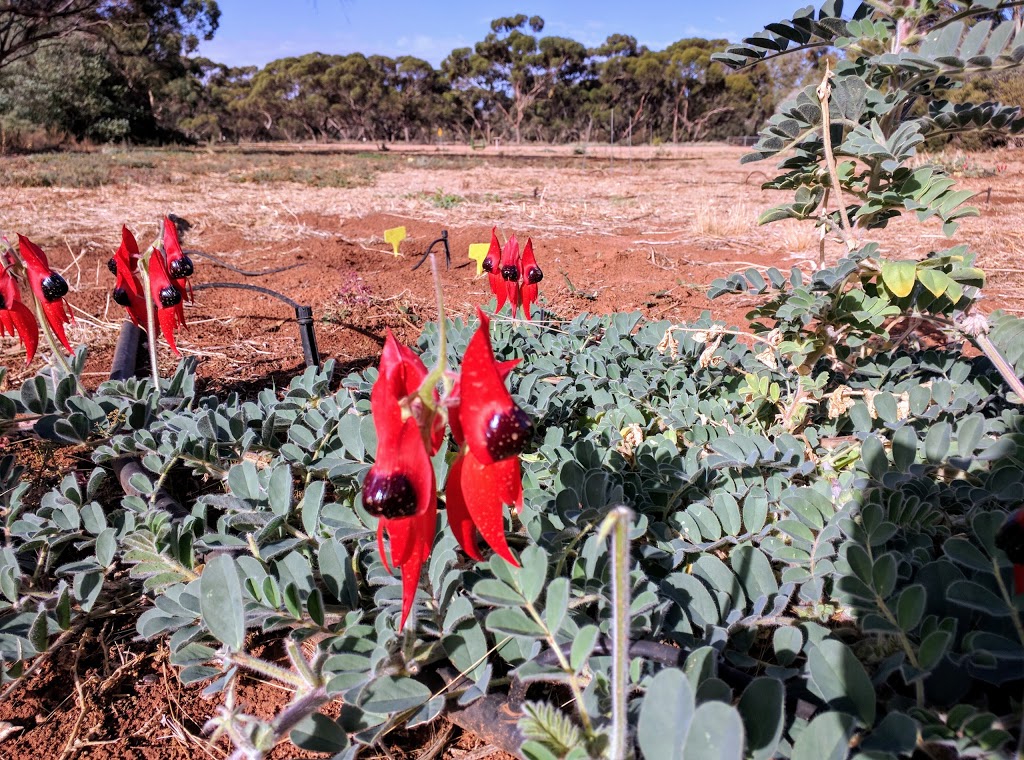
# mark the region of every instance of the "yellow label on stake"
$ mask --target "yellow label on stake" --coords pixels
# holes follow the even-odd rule
[[[489,243],[474,243],[469,245],[469,258],[477,263],[477,275],[483,274],[483,262],[487,255],[490,247]]]
[[[400,256],[399,249],[400,244],[407,236],[406,227],[402,226],[385,230],[384,235],[384,240],[392,245],[394,256]]]

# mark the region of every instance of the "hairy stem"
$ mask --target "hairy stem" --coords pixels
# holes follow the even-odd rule
[[[629,530],[632,520],[632,512],[625,506],[618,506],[611,510],[605,519],[600,532],[602,536],[611,533],[612,541],[612,670],[611,692],[612,700],[612,732],[610,754],[611,760],[625,760],[628,755],[628,722],[627,707],[629,656],[630,593],[629,574]]]
[[[835,158],[831,141],[831,119],[829,109],[829,101],[832,87],[831,80],[833,73],[827,64],[826,70],[822,80],[816,91],[821,106],[822,122],[822,134],[825,162],[828,169],[839,212],[841,224],[839,230],[842,237],[847,246],[851,251],[857,248],[857,244],[853,234],[853,229],[843,199]]]
[[[438,355],[436,365],[424,379],[419,390],[419,396],[424,405],[430,409],[434,408],[433,392],[438,382],[444,380],[447,356],[446,329],[443,295],[438,267],[435,255],[432,251],[429,255],[435,290],[435,297],[438,309],[438,325],[439,329],[438,346]]]

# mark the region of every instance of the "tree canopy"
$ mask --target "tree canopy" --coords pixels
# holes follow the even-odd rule
[[[35,128],[81,140],[177,141],[302,140],[432,141],[440,135],[462,141],[577,141],[688,142],[752,134],[822,61],[818,50],[730,71],[712,58],[728,46],[726,39],[683,38],[660,50],[651,50],[627,34],[615,33],[594,48],[562,36],[544,35],[544,18],[522,14],[494,19],[484,37],[473,46],[454,49],[437,67],[412,56],[310,53],[274,60],[261,68],[227,66],[195,55],[200,39],[209,39],[216,31],[220,14],[215,0],[27,0],[0,2],[0,126],[6,133]],[[976,85],[999,89],[1010,85],[995,81]]]

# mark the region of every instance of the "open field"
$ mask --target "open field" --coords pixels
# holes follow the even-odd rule
[[[77,324],[68,330],[71,341],[91,346],[86,380],[93,385],[105,376],[124,311],[108,298],[113,282],[105,264],[119,242],[120,224],[127,223],[145,245],[156,232],[156,220],[170,211],[194,225],[184,244],[248,271],[299,264],[295,269],[262,277],[243,277],[197,255],[195,284],[241,281],[264,285],[314,307],[320,353],[337,359],[345,370],[376,362],[387,327],[409,343],[436,313],[428,269],[409,272],[417,256],[444,228],[450,232],[453,263],[442,275],[447,310],[463,316],[490,299],[486,280],[475,278],[466,254],[469,243],[488,241],[492,225],[521,239],[532,236],[544,275],[540,300],[548,318],[569,318],[583,311],[640,310],[653,317],[687,321],[709,308],[717,316],[739,324],[752,301],[737,297],[709,303],[704,294],[712,279],[746,267],[811,267],[818,259],[818,240],[810,224],[786,223],[757,227],[757,212],[786,199],[784,194],[759,190],[766,167],[738,164],[744,149],[721,146],[616,148],[537,147],[475,150],[425,147],[366,153],[365,146],[333,148],[300,146],[205,151],[131,151],[4,158],[0,163],[0,231],[24,233],[43,246],[71,285]],[[0,757],[223,757],[222,750],[197,737],[216,704],[178,686],[162,645],[134,642],[134,617],[109,618],[82,640],[61,648],[0,707],[0,719],[18,727],[8,739],[0,722]],[[989,273],[990,308],[1024,309],[1024,150],[971,156],[960,182],[977,192],[981,218],[967,219],[951,241],[934,222],[922,236],[920,224],[897,222],[878,234],[886,257],[913,259],[964,241],[980,252],[978,264]],[[199,374],[206,388],[248,390],[272,378],[280,386],[302,368],[302,352],[290,309],[266,297],[230,290],[200,290],[179,343],[184,354],[199,357]],[[286,703],[288,693],[251,681],[241,693],[247,707],[267,717]],[[438,758],[485,758],[470,736],[455,740],[441,735]],[[46,481],[67,465],[26,444],[20,452]],[[0,364],[11,366],[11,384],[25,376],[17,343],[0,342]],[[385,228],[406,224],[410,235],[396,259],[381,237]],[[307,756],[289,744],[276,749],[274,758]],[[417,742],[425,746],[447,729],[434,727]],[[171,370],[175,358],[162,350],[164,369]],[[961,167],[963,156],[934,157]],[[389,746],[390,757],[415,757]],[[840,247],[830,242],[826,253],[835,258]]]
[[[738,163],[744,149],[722,146],[610,148],[532,147],[487,149],[414,147],[378,153],[352,147],[301,146],[160,152],[148,150],[6,158],[0,166],[0,230],[23,232],[41,244],[72,285],[77,320],[70,339],[91,345],[90,377],[98,380],[107,366],[123,311],[107,297],[113,282],[104,264],[119,242],[119,226],[126,222],[142,242],[152,238],[160,215],[175,212],[194,224],[184,243],[249,271],[297,263],[303,266],[276,275],[243,278],[198,256],[195,283],[245,280],[271,287],[314,307],[321,352],[351,366],[374,360],[387,326],[409,341],[436,314],[427,270],[409,274],[416,255],[445,228],[451,235],[454,267],[443,276],[449,310],[464,315],[486,300],[486,280],[474,278],[466,254],[469,242],[487,242],[492,224],[506,235],[532,236],[545,277],[541,301],[554,316],[637,308],[655,316],[687,321],[711,306],[703,294],[711,279],[748,266],[810,266],[818,257],[818,239],[811,225],[789,221],[758,228],[757,212],[786,199],[783,193],[759,190],[767,166]],[[1024,310],[1024,150],[970,156],[961,183],[979,194],[980,219],[966,219],[954,239],[945,239],[936,222],[930,234],[921,235],[919,225],[897,221],[879,233],[886,256],[909,259],[963,241],[980,251],[979,265],[989,272],[992,305]],[[225,386],[295,371],[302,359],[289,308],[269,298],[227,290],[204,290],[188,313],[189,327],[180,340],[184,351],[200,357],[200,375]],[[381,237],[385,228],[405,224],[410,232],[401,258],[394,258]],[[738,323],[748,304],[741,298],[715,302],[715,314]],[[14,365],[17,349],[7,341],[0,350],[0,361]],[[964,156],[941,156],[951,165],[963,165]]]

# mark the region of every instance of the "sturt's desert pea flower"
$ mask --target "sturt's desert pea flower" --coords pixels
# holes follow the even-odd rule
[[[515,317],[521,306],[526,320],[531,318],[531,305],[537,301],[540,282],[543,278],[543,272],[537,263],[533,248],[532,239],[528,238],[524,249],[521,253],[516,235],[510,236],[504,247],[501,247],[496,234],[496,228],[492,228],[492,238],[488,252],[481,266],[488,275],[490,288],[497,301],[496,312],[507,302],[511,305],[511,315]]]
[[[169,217],[165,217],[163,224],[163,246],[168,274],[175,283],[182,294],[191,304],[194,300],[191,283],[188,278],[192,276],[194,272],[193,262],[182,250],[178,236],[177,226]]]
[[[503,505],[522,508],[520,455],[532,431],[532,422],[514,402],[503,381],[517,362],[497,362],[490,342],[488,318],[480,312],[481,323],[465,351],[460,376],[448,375],[448,393],[442,398],[436,388],[441,377],[440,369],[429,373],[419,356],[387,334],[378,376],[371,392],[371,409],[378,439],[377,456],[363,483],[363,504],[369,513],[378,518],[378,548],[387,569],[399,568],[402,578],[402,609],[400,626],[405,625],[411,611],[422,570],[434,543],[438,505],[437,488],[431,457],[441,449],[447,419],[459,449],[449,473],[446,491],[448,520],[459,543],[473,560],[483,559],[477,543],[478,535],[503,558],[517,565],[504,535]],[[385,547],[385,535],[390,543],[390,552]]]
[[[68,285],[62,276],[51,268],[43,250],[27,238],[19,234],[19,250],[27,271],[29,284],[41,308],[48,325],[62,345],[71,353],[72,350],[63,325],[74,322],[73,315],[64,297],[69,291]]]
[[[39,325],[31,310],[22,302],[15,278],[11,273],[9,263],[0,258],[0,335],[9,335],[20,339],[26,350],[26,364],[30,363],[34,357],[39,337]]]
[[[157,315],[161,330],[165,339],[175,354],[180,356],[174,337],[175,331],[186,324],[183,303],[183,293],[179,286],[173,282],[168,273],[166,262],[158,247],[154,248],[149,259],[149,275],[151,296],[157,308]]]
[[[532,432],[532,421],[515,403],[505,385],[505,378],[518,361],[499,362],[495,359],[489,336],[489,320],[483,312],[478,312],[481,322],[466,348],[457,388],[458,398],[449,405],[449,419],[459,452],[450,470],[445,493],[449,522],[458,541],[469,556],[477,560],[483,559],[476,544],[477,532],[491,548],[508,562],[518,565],[507,544],[504,529],[504,504],[521,511],[523,502],[521,470],[519,458]]]
[[[376,461],[364,479],[363,504],[369,513],[378,518],[378,548],[386,567],[399,569],[403,581],[401,626],[404,626],[412,607],[422,568],[432,548],[436,531],[437,489],[430,456],[440,448],[444,430],[436,393],[431,389],[426,404],[420,395],[421,387],[428,374],[424,363],[411,349],[400,345],[389,330],[382,354],[378,377],[371,392],[371,409],[378,440]],[[390,542],[390,562],[384,547],[385,532]]]
[[[995,544],[1006,553],[1007,557],[1013,564],[1014,590],[1015,594],[1024,594],[1024,506],[1010,513],[996,535]]]
[[[137,272],[140,255],[136,240],[127,227],[122,226],[122,242],[117,251],[107,264],[116,277],[115,287],[111,295],[115,302],[126,308],[129,316],[134,324],[145,329],[147,320],[145,297],[142,284]]]

